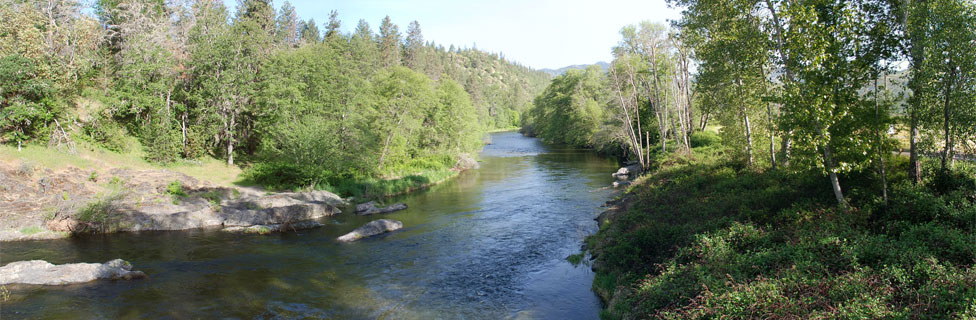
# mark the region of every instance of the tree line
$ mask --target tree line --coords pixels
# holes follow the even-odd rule
[[[920,156],[936,155],[943,171],[952,168],[956,153],[976,153],[976,3],[964,0],[912,1],[886,0],[831,1],[827,0],[750,0],[740,1],[674,0],[669,3],[683,9],[682,18],[669,26],[647,22],[623,28],[610,70],[604,75],[595,69],[558,76],[539,98],[525,120],[526,130],[550,141],[600,148],[621,149],[627,158],[648,166],[653,157],[670,152],[689,153],[696,140],[704,140],[709,126],[718,126],[721,139],[749,168],[798,171],[821,171],[828,177],[838,205],[847,206],[838,174],[871,170],[880,181],[879,192],[887,202],[886,165],[899,150],[898,130],[906,135],[911,180],[917,183],[922,179]],[[575,128],[564,135],[551,127]]]
[[[207,156],[225,159],[228,165],[243,161],[249,166],[269,166],[306,184],[333,183],[341,179],[397,177],[414,170],[452,167],[460,154],[477,150],[485,130],[518,126],[533,97],[549,82],[549,75],[509,61],[499,54],[436,44],[424,39],[419,22],[411,22],[404,35],[388,16],[381,21],[377,34],[365,20],[359,20],[353,33],[343,33],[337,12],[331,12],[329,21],[320,26],[312,19],[302,20],[287,0],[278,9],[268,0],[241,0],[233,11],[217,0],[97,0],[91,9],[74,0],[3,0],[0,11],[0,94],[0,144],[46,143],[58,132],[77,132],[77,136],[116,151],[126,148],[125,137],[136,136],[150,160],[164,163]]]

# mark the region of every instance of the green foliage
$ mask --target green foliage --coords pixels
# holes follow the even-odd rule
[[[709,131],[700,131],[693,133],[690,137],[690,143],[691,147],[695,148],[704,147],[715,146],[719,145],[722,141],[721,137],[717,134],[713,132]]]
[[[117,227],[118,222],[115,216],[115,203],[124,197],[122,190],[117,190],[113,189],[106,194],[100,194],[75,213],[73,217],[82,224],[84,228],[74,232],[82,232],[86,231],[106,233]]]
[[[183,188],[182,183],[178,180],[174,180],[167,185],[166,189],[166,193],[171,195],[175,197],[185,197],[188,195]]]
[[[28,59],[17,55],[8,55],[0,57],[0,142],[21,143],[27,142],[37,138],[42,138],[47,132],[48,123],[52,121],[61,112],[54,100],[55,91],[51,80],[43,77],[38,73],[37,65]]]
[[[976,292],[970,284],[976,282],[976,237],[976,190],[973,185],[974,176],[963,169],[921,186],[912,186],[903,174],[894,181],[887,206],[875,195],[860,196],[875,186],[873,179],[860,177],[857,171],[841,178],[846,180],[862,179],[849,188],[854,208],[848,214],[833,206],[830,192],[820,187],[825,178],[816,172],[789,173],[778,171],[759,173],[741,167],[728,152],[719,152],[714,148],[695,149],[694,160],[675,155],[661,160],[659,171],[640,179],[627,197],[630,209],[616,214],[586,241],[588,250],[596,257],[597,273],[593,288],[604,298],[615,302],[601,317],[686,319],[774,317],[873,318],[936,318],[967,314]],[[905,166],[905,162],[897,162],[896,170]]]
[[[526,120],[525,127],[531,135],[537,136],[548,142],[584,147],[592,147],[597,145],[596,136],[601,124],[605,121],[604,109],[607,99],[607,91],[602,72],[594,65],[584,71],[570,70],[566,73],[553,79],[549,86],[535,100]]]

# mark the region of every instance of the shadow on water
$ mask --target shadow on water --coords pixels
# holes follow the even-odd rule
[[[601,188],[609,184],[614,162],[585,151],[545,146],[537,140],[507,132],[493,134],[493,144],[484,147],[480,169],[468,171],[430,190],[397,198],[409,205],[409,209],[382,217],[403,221],[403,230],[352,243],[337,243],[334,238],[378,217],[362,217],[347,213],[325,220],[325,228],[267,236],[226,234],[218,231],[155,232],[129,233],[51,241],[4,243],[0,258],[5,262],[40,258],[54,263],[101,262],[122,257],[151,276],[147,281],[105,281],[61,287],[10,286],[11,299],[1,305],[0,318],[211,318],[216,317],[257,318],[541,318],[545,319],[596,318],[600,307],[597,297],[589,290],[593,275],[586,266],[574,267],[564,258],[578,251],[583,237],[597,229],[593,219],[610,192]]]

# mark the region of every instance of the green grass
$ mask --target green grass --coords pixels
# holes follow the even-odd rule
[[[69,154],[39,145],[27,145],[19,152],[16,146],[0,145],[0,162],[13,163],[29,163],[40,168],[56,170],[72,167],[94,172],[91,177],[96,179],[101,176],[108,176],[107,172],[97,172],[101,170],[116,168],[147,170],[162,169],[176,171],[198,179],[215,183],[219,185],[228,186],[232,185],[239,180],[241,169],[235,166],[229,166],[222,160],[205,157],[197,160],[177,162],[172,164],[155,164],[146,160],[143,148],[133,137],[131,143],[132,147],[123,152],[110,151],[76,137],[73,141],[77,142],[76,154]]]
[[[244,172],[239,183],[245,185],[257,185],[269,190],[282,191],[297,191],[313,189],[330,191],[344,197],[353,196],[360,200],[374,199],[399,195],[426,188],[444,181],[459,174],[452,167],[457,159],[443,156],[433,156],[414,159],[407,163],[390,166],[382,177],[376,177],[352,175],[338,175],[325,170],[288,163],[257,163]]]
[[[44,231],[45,230],[38,226],[30,226],[20,229],[20,233],[21,233],[25,235],[31,235],[39,233]]]
[[[854,208],[849,214],[836,208],[826,178],[818,173],[758,172],[730,159],[729,152],[721,147],[697,148],[693,157],[675,155],[660,158],[657,171],[640,179],[627,196],[630,208],[601,223],[601,231],[585,240],[598,271],[592,288],[609,303],[601,317],[607,319],[653,318],[684,319],[818,318],[833,319],[904,318],[971,318],[976,316],[976,214],[976,169],[962,165],[952,174],[939,174],[934,163],[926,163],[926,181],[919,187],[906,183],[906,163],[900,159],[890,166],[890,203],[880,200],[880,183],[872,172],[846,173],[840,179]]]

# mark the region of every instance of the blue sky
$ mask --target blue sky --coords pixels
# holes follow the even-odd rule
[[[338,10],[344,32],[350,33],[360,19],[365,19],[376,33],[382,18],[388,14],[403,34],[410,21],[418,20],[425,39],[445,46],[476,47],[482,50],[503,53],[506,58],[534,68],[556,68],[576,64],[585,64],[611,60],[611,48],[619,39],[619,31],[622,26],[646,20],[660,22],[679,18],[680,10],[668,8],[664,0],[607,0],[595,1],[573,0],[422,0],[416,1],[394,0],[355,0],[333,1],[289,0],[303,19],[314,18],[317,24],[326,23],[330,10]],[[275,7],[279,7],[285,0],[274,0]],[[224,0],[233,8],[237,0]]]

